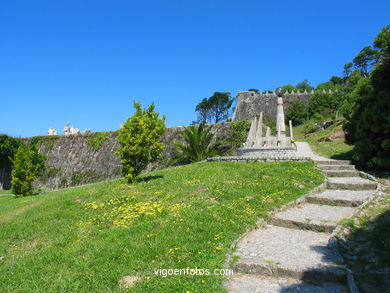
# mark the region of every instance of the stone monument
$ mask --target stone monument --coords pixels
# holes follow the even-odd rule
[[[69,122],[66,122],[66,124],[64,128],[64,134],[66,135],[70,135],[71,133],[70,134],[70,129]]]
[[[51,127],[49,127],[48,131],[48,135],[58,135],[58,131]]]
[[[67,135],[71,135],[80,134],[80,130],[79,129],[74,127],[75,126],[69,126],[69,122],[67,122],[64,128],[64,134]]]
[[[259,117],[255,116],[255,118],[251,121],[251,125],[246,142],[244,143],[243,147],[237,150],[237,156],[254,156],[264,154],[264,152],[275,151],[295,151],[296,149],[293,138],[292,121],[289,121],[290,136],[286,136],[285,119],[283,105],[283,98],[284,90],[281,88],[277,88],[275,92],[277,99],[276,124],[276,136],[271,136],[271,131],[270,127],[264,127],[263,120],[263,112],[260,112]],[[265,128],[265,136],[263,136],[263,129]]]

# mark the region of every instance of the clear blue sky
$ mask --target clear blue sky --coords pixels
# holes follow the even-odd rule
[[[197,119],[194,108],[201,99],[210,96],[216,91],[228,91],[235,95],[237,91],[252,88],[263,90],[308,79],[314,86],[329,79],[333,75],[340,75],[343,65],[353,59],[364,46],[370,45],[383,26],[390,24],[390,1],[329,0],[325,1],[217,0],[167,0],[163,1],[133,0],[0,0],[0,132],[15,136],[46,135],[49,125],[62,132],[66,121],[81,129],[90,128],[94,131],[116,130],[133,112],[133,100],[138,100],[145,106],[154,101],[158,112],[167,115],[167,126],[186,125]]]

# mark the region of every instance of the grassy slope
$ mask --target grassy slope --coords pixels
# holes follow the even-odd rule
[[[200,276],[162,277],[154,275],[153,268],[222,268],[230,246],[248,227],[252,227],[260,217],[266,217],[266,212],[299,197],[322,182],[323,178],[319,171],[314,169],[312,163],[285,162],[281,163],[198,163],[155,172],[142,176],[142,180],[132,185],[120,180],[53,192],[25,198],[0,198],[0,258],[0,292],[14,291],[23,292],[119,292],[118,280],[125,275],[136,275],[143,278],[132,290],[136,292],[224,292],[222,287],[223,277],[215,276]]]
[[[334,159],[339,159],[352,160],[352,152],[353,146],[347,144],[342,140],[337,139],[330,142],[319,142],[318,140],[335,132],[341,129],[343,127],[340,125],[336,126],[332,126],[324,130],[320,130],[315,132],[311,134],[305,139],[303,131],[306,124],[294,127],[294,138],[298,141],[305,141],[309,143],[313,151],[323,156]],[[306,123],[312,123],[311,121]]]

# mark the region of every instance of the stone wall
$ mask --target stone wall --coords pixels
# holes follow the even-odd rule
[[[239,92],[236,106],[235,111],[233,117],[233,121],[244,120],[251,120],[262,112],[266,120],[270,120],[274,121],[276,116],[277,104],[277,96],[273,93],[257,93],[253,91],[246,91],[242,92]],[[307,105],[311,97],[314,92],[313,91],[309,93],[306,92],[302,93],[291,92],[293,93],[285,93],[284,100],[284,108],[285,112],[290,105],[292,101],[299,101]]]
[[[43,189],[55,189],[112,179],[121,177],[121,165],[120,160],[114,153],[119,144],[117,140],[117,132],[108,132],[108,138],[97,151],[87,144],[88,140],[93,134],[84,134],[64,136],[55,136],[40,137],[40,147],[39,152],[47,156],[46,164],[44,172],[35,182],[35,187]],[[173,153],[173,142],[181,139],[180,132],[184,127],[170,127],[165,130],[162,141],[166,147],[162,155],[161,161],[157,163],[149,164],[145,172],[168,166]],[[220,123],[218,124],[212,124],[212,132],[215,133],[215,139],[222,141],[229,141],[232,133],[231,123]],[[35,138],[26,138],[26,142],[33,140]]]

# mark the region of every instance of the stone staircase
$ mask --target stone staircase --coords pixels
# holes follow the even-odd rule
[[[360,174],[349,161],[331,160],[322,158],[315,162],[328,178],[326,182],[326,190],[319,193],[306,195],[300,202],[276,213],[264,227],[260,227],[246,234],[238,241],[236,250],[233,254],[234,263],[233,268],[235,274],[227,280],[225,288],[230,292],[243,293],[306,292],[320,293],[327,292],[349,292],[347,273],[341,256],[338,252],[336,242],[332,234],[341,219],[349,218],[357,211],[359,206],[363,204],[376,192],[377,184],[373,181],[360,177]]]

